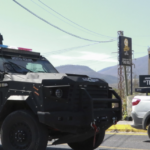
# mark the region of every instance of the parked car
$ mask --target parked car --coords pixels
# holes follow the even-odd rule
[[[137,129],[140,129],[147,130],[149,138],[150,138],[150,106],[149,108],[150,104],[150,96],[146,95],[148,96],[136,96],[132,99],[132,117],[134,121],[134,124],[132,125],[131,126]],[[137,88],[136,91],[137,92],[143,93],[148,93],[150,91],[150,88]]]

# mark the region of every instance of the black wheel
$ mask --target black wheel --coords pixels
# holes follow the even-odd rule
[[[147,130],[148,136],[150,139],[150,126],[149,124]]]
[[[36,118],[31,112],[27,111],[19,110],[20,111],[16,111],[7,116],[2,125],[1,132],[1,138],[2,146],[4,150],[45,150],[47,145],[48,139],[48,133],[45,127],[41,124],[40,124]]]
[[[101,144],[103,140],[105,135],[105,131],[101,131],[100,133],[96,135],[95,147],[93,147],[93,143],[94,137],[92,137],[84,141],[80,142],[72,143],[68,143],[69,146],[74,150],[91,150],[95,149]]]

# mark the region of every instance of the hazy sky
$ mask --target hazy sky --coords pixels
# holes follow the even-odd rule
[[[150,0],[80,0],[40,0],[17,0],[19,3],[34,13],[48,22],[66,31],[78,36],[88,39],[98,41],[108,41],[112,39],[117,37],[117,31],[122,30],[124,31],[124,36],[131,37],[133,45],[132,48],[134,51],[134,58],[136,58],[147,55],[147,49],[150,44],[150,21],[149,17],[150,11],[149,7],[150,5]],[[101,43],[93,45],[90,44],[96,43],[94,42],[86,41],[69,35],[51,26],[38,18],[34,16],[18,5],[12,0],[0,0],[0,32],[4,37],[4,44],[9,45],[21,47],[31,48],[35,51],[41,52],[45,56],[51,61],[54,66],[66,65],[67,64],[81,65],[85,65],[97,71],[109,66],[118,65],[117,54],[112,52],[117,52],[117,41],[112,42],[108,43]],[[92,46],[85,47],[78,49],[74,49],[66,50],[74,47],[84,46],[85,45],[90,45]],[[93,33],[82,28],[76,25],[77,24],[94,32]],[[63,16],[61,16],[47,7],[51,8]],[[73,22],[70,22],[62,17],[64,16]],[[49,53],[55,51],[55,53]],[[75,22],[76,24],[71,23]],[[44,3],[45,5],[41,4]],[[44,6],[47,5],[48,7]]]

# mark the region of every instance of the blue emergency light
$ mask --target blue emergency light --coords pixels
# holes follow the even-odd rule
[[[1,49],[2,48],[13,49],[27,51],[32,51],[32,49],[19,47],[12,46],[6,45],[2,45],[0,44]]]

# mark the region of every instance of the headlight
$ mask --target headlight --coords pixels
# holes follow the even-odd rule
[[[62,98],[63,94],[63,91],[60,89],[56,89],[55,94],[57,98]]]
[[[49,92],[50,92],[50,94],[51,96],[53,92],[51,88]]]

